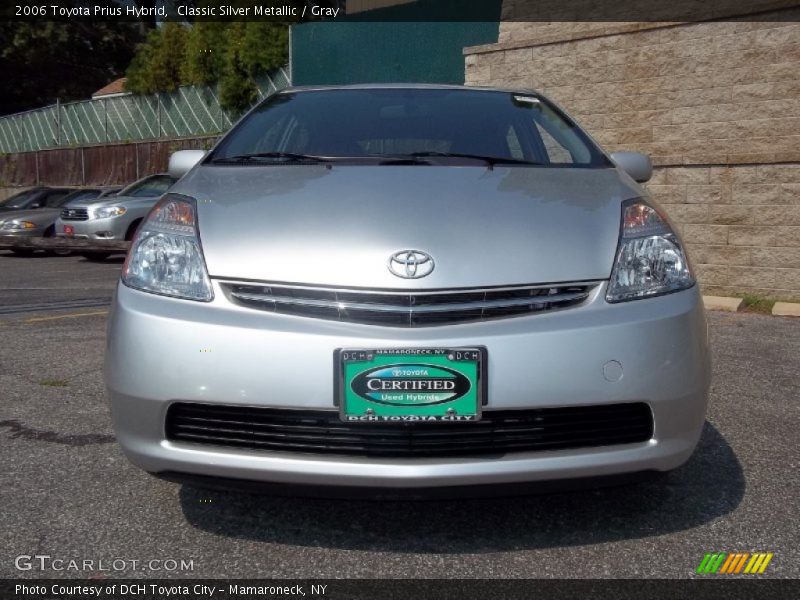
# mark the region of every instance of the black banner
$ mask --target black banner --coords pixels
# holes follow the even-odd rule
[[[194,580],[183,579],[163,580],[6,580],[0,581],[0,599],[5,600],[120,600],[125,599],[148,600],[180,599],[253,600],[282,600],[298,598],[318,598],[328,600],[360,599],[417,600],[456,600],[535,600],[563,599],[572,600],[741,600],[796,600],[800,595],[800,581],[793,580],[750,579],[746,576],[713,576],[715,579],[667,580],[489,580],[484,579],[438,580]]]
[[[385,22],[489,22],[503,21],[532,22],[691,22],[712,20],[800,21],[800,2],[796,0],[699,0],[616,0],[612,2],[593,0],[484,0],[468,2],[464,0],[384,0],[378,3],[367,0],[160,0],[154,1],[132,0],[3,0],[0,6],[0,19],[27,22],[72,21],[94,22],[98,21],[270,21],[295,23],[312,21],[333,22],[342,21]]]

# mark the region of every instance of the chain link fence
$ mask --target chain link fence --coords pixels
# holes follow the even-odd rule
[[[70,147],[151,139],[212,135],[226,131],[234,120],[220,107],[217,91],[211,87],[183,86],[175,92],[149,95],[127,95],[54,105],[22,113],[0,117],[0,153],[15,153],[62,147]],[[282,68],[256,79],[259,100],[289,85],[287,70]]]

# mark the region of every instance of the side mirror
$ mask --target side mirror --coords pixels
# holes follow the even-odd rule
[[[168,174],[175,178],[179,179],[195,166],[206,154],[204,150],[182,150],[174,153],[170,156],[168,168]]]
[[[633,178],[636,182],[643,183],[648,181],[652,176],[652,164],[650,159],[647,155],[637,152],[620,151],[611,154],[610,157],[615,164]]]

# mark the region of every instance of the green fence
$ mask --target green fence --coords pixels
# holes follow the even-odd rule
[[[18,114],[0,117],[0,153],[12,153],[54,148],[150,139],[213,135],[227,130],[235,119],[220,108],[217,91],[210,87],[184,86],[175,92],[150,95],[127,95],[54,105]],[[288,86],[289,78],[285,68],[257,78],[259,99]]]

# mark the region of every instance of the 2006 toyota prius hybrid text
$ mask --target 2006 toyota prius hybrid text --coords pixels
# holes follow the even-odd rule
[[[368,488],[386,493],[572,479],[671,470],[688,460],[702,434],[710,377],[710,361],[703,304],[681,240],[665,215],[638,185],[652,175],[649,158],[629,151],[608,155],[557,106],[532,91],[415,85],[290,88],[266,99],[243,118],[210,152],[183,151],[171,157],[171,175],[184,177],[157,203],[137,232],[125,264],[110,318],[105,373],[117,438],[131,462],[167,478],[310,485],[349,490]]]

